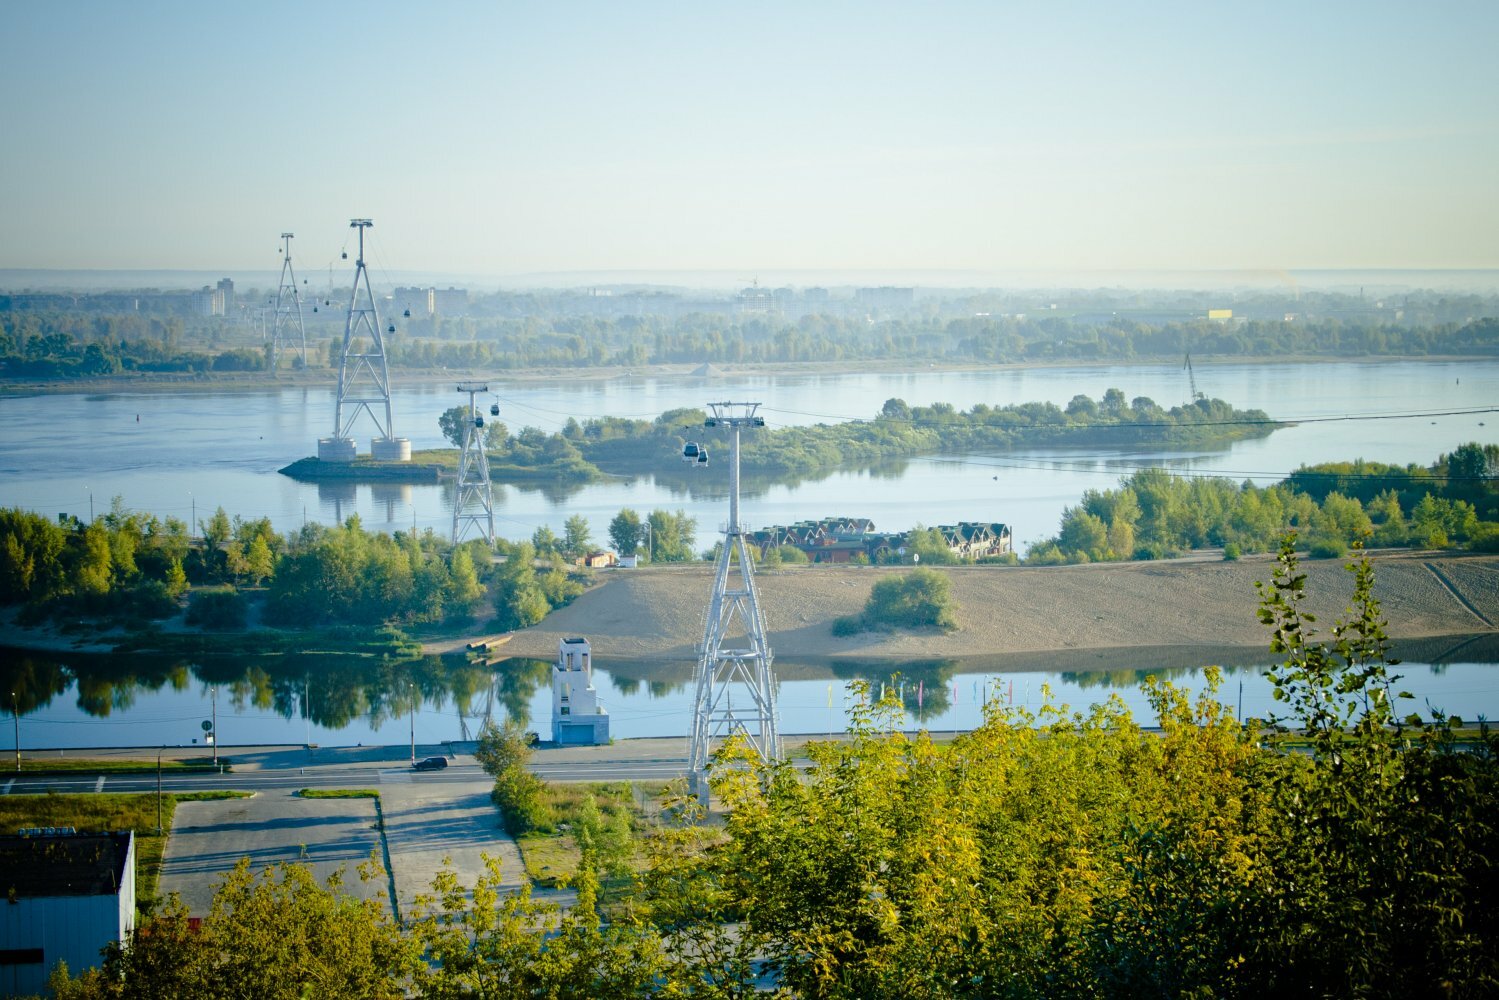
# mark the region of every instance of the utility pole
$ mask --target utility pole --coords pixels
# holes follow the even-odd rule
[[[411,700],[410,713],[411,764],[416,764],[416,749],[414,727],[414,722],[416,702],[416,695],[414,684],[408,683],[409,694]]]
[[[212,738],[213,756],[213,764],[218,765],[218,759],[219,733],[217,729],[216,716],[216,685],[211,685],[211,714],[212,729],[211,734]]]
[[[740,430],[764,426],[764,419],[756,414],[759,403],[708,403],[711,414],[704,427],[729,429],[732,433],[729,478],[730,517],[725,526],[696,674],[696,692],[688,769],[694,792],[704,806],[710,801],[706,773],[714,742],[741,734],[767,763],[782,758],[773,678],[771,671],[772,654],[753,579],[753,566],[739,515]],[[748,703],[733,704],[734,689],[748,692]],[[737,583],[730,583],[733,562],[738,566]],[[743,637],[729,638],[739,629]],[[732,640],[743,645],[728,646]]]
[[[20,745],[19,736],[19,723],[18,700],[17,693],[12,691],[14,729],[15,753],[15,770],[18,774],[22,770]]]

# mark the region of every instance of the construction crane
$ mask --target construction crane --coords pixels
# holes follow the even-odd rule
[[[1190,358],[1190,352],[1188,351],[1185,357],[1184,369],[1187,371],[1189,377],[1190,399],[1191,403],[1205,399],[1203,394],[1198,391],[1195,380],[1195,375]]]

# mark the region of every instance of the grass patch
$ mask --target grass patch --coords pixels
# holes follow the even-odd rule
[[[516,839],[527,874],[538,885],[554,886],[573,877],[577,871],[580,855],[572,830],[584,800],[591,795],[602,817],[607,820],[622,812],[627,816],[632,833],[638,837],[657,820],[659,797],[668,784],[664,782],[642,782],[572,783],[550,783],[545,786],[555,820],[550,828],[526,833]]]
[[[379,798],[379,792],[374,789],[322,789],[304,788],[297,792],[298,796],[311,799],[344,799],[367,798]]]
[[[22,773],[40,774],[65,773],[127,774],[136,773],[154,773],[158,770],[156,760],[80,758],[22,758]],[[217,773],[218,768],[209,758],[202,760],[161,760],[161,770],[165,773],[211,771]],[[225,773],[232,771],[229,758],[220,757],[220,764],[224,766]]]

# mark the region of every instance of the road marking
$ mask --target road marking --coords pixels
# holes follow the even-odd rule
[[[106,779],[104,775],[98,777],[95,786],[94,793],[99,793],[103,791]]]
[[[4,787],[3,794],[8,795],[10,794],[12,785],[15,783],[13,778],[6,782]]]

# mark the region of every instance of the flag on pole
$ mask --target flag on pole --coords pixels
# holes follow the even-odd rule
[[[924,679],[918,682],[918,709],[924,708]]]
[[[827,692],[828,708],[833,709],[833,686],[830,682],[827,687]]]

